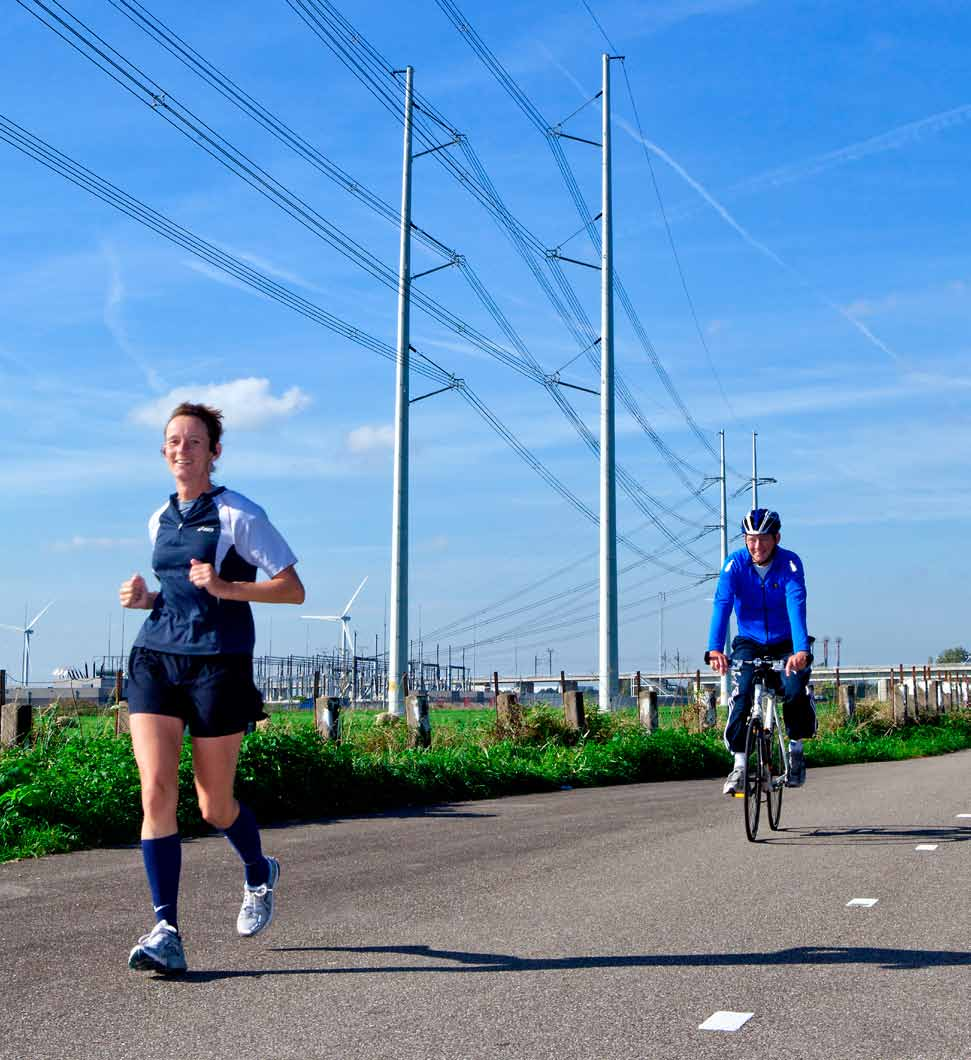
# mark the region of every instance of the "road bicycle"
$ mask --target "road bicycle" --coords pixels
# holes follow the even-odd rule
[[[781,673],[785,664],[778,660],[757,658],[738,662],[732,665],[754,667],[752,687],[752,705],[746,725],[744,788],[736,796],[744,799],[745,827],[748,840],[755,843],[759,825],[761,806],[764,799],[770,828],[777,831],[781,817],[783,793],[788,779],[789,763],[788,749],[777,707],[782,695]]]

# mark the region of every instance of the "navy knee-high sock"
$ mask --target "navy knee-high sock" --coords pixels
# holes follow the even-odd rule
[[[177,908],[181,861],[181,844],[180,837],[177,833],[163,838],[142,839],[141,844],[143,859],[152,897],[156,921],[165,920],[178,930]]]
[[[255,818],[250,810],[240,802],[239,814],[233,824],[222,832],[243,861],[247,886],[257,887],[268,882],[269,876],[269,866],[262,852],[260,835]]]

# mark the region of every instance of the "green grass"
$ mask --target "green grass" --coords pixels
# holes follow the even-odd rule
[[[540,706],[527,711],[524,727],[514,733],[498,727],[494,710],[432,710],[433,744],[430,749],[411,749],[405,724],[375,725],[376,712],[344,711],[344,743],[326,744],[314,730],[309,712],[280,712],[268,727],[243,738],[236,791],[264,823],[304,820],[399,807],[575,787],[720,776],[729,768],[730,758],[721,741],[720,728],[702,733],[670,725],[650,735],[638,726],[632,711],[590,716],[586,734],[566,730],[561,711]],[[129,738],[113,736],[112,717],[59,720],[49,714],[36,725],[30,745],[0,753],[0,860],[137,841],[140,822],[139,784]],[[864,708],[853,726],[842,725],[835,713],[824,717],[819,736],[805,745],[809,767],[940,754],[971,747],[971,714],[958,714],[898,731],[874,709]],[[200,816],[192,782],[191,748],[187,739],[180,764],[179,828],[184,836],[200,835],[210,830]]]

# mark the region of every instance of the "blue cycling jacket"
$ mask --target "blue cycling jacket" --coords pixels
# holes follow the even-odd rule
[[[721,573],[716,591],[708,645],[709,650],[724,651],[730,613],[734,604],[739,635],[762,644],[791,639],[794,652],[811,650],[806,620],[806,589],[802,562],[796,553],[777,547],[768,573],[763,582],[746,547],[729,555]]]

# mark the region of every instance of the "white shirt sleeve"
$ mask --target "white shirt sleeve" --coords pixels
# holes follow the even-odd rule
[[[240,558],[258,568],[271,578],[297,562],[297,558],[282,535],[273,525],[262,508],[241,495],[230,491],[225,491],[219,499],[225,506],[221,513],[222,521],[229,517],[232,544]],[[217,570],[221,565],[221,556],[217,561]]]

